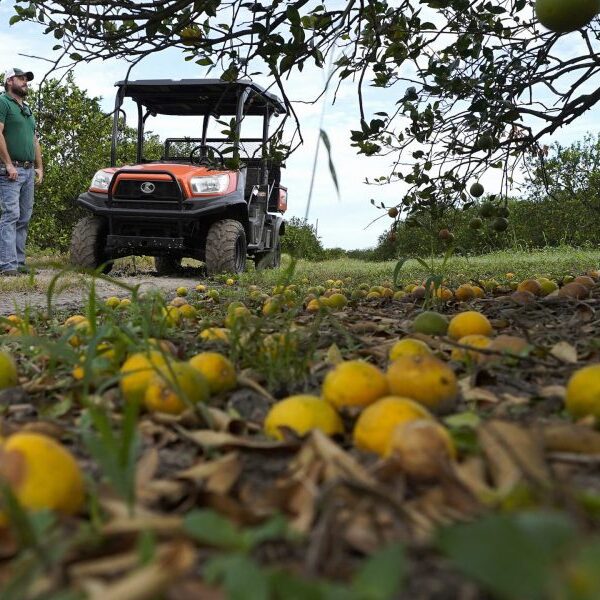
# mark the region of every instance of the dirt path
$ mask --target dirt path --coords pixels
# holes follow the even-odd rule
[[[140,291],[155,290],[175,291],[177,287],[183,286],[191,288],[203,279],[200,269],[187,269],[177,276],[159,276],[153,271],[140,271],[134,274],[123,272],[117,272],[109,274],[114,283],[97,278],[95,284],[97,297],[102,299],[112,296],[124,297],[129,295],[128,291],[117,284],[140,287]],[[27,307],[43,308],[47,306],[47,290],[52,280],[59,271],[54,269],[47,268],[37,270],[31,285],[26,289],[29,280],[29,276],[22,276],[22,288],[17,291],[0,291],[0,315],[4,316],[17,312],[21,312]],[[59,279],[52,297],[52,303],[54,307],[73,308],[83,305],[87,299],[91,278],[71,273]],[[20,283],[15,280],[15,284]]]

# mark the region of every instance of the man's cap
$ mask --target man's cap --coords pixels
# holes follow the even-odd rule
[[[5,82],[10,78],[14,76],[26,76],[28,81],[34,80],[34,74],[30,71],[24,71],[18,68],[10,68],[4,71],[4,80]]]

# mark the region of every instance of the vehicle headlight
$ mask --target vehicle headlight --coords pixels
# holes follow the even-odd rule
[[[192,177],[190,181],[193,194],[210,194],[223,193],[229,186],[229,174],[221,174],[219,175]]]
[[[108,190],[110,183],[112,179],[113,175],[103,170],[99,170],[94,176],[90,187],[93,188],[103,190]]]

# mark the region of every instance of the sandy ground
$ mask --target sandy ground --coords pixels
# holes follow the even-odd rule
[[[109,275],[114,282],[96,279],[95,284],[97,297],[103,299],[112,296],[125,297],[130,295],[129,291],[118,285],[140,286],[140,291],[146,291],[154,289],[170,291],[174,293],[177,287],[183,286],[191,288],[203,280],[201,269],[187,269],[177,276],[157,276],[154,271],[141,271],[135,274],[114,272]],[[0,315],[5,316],[12,313],[24,311],[27,306],[38,308],[45,308],[48,304],[47,290],[52,280],[59,271],[52,268],[38,269],[34,277],[34,283],[29,289],[22,291],[0,291]],[[58,278],[58,283],[52,296],[52,307],[73,308],[83,305],[87,299],[89,292],[91,278],[70,273],[64,277]],[[23,275],[23,288],[30,276]]]

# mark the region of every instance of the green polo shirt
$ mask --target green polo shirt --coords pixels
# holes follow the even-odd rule
[[[4,124],[4,128],[3,133],[11,160],[26,161],[34,161],[35,157],[35,148],[34,144],[35,128],[35,120],[28,105],[20,106],[17,101],[4,92],[0,96],[0,122]]]

